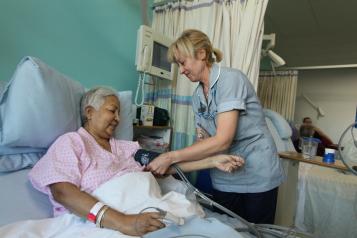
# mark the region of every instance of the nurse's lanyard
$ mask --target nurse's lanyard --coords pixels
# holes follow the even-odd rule
[[[206,116],[205,112],[207,108],[206,107],[201,101],[200,99],[200,106],[198,110],[198,113],[200,117],[204,117],[206,119],[213,119],[214,117],[214,115],[210,113],[209,112]],[[214,82],[215,82],[219,79],[221,71],[221,66],[222,65],[218,64],[218,73],[216,78]],[[213,95],[214,97],[216,96],[214,95]]]
[[[220,76],[221,70],[221,66],[222,65],[218,64],[218,68],[219,66],[218,70],[218,74],[215,81],[217,81]]]
[[[214,82],[215,82],[219,79],[221,71],[221,66],[222,65],[218,64],[218,73],[216,78]]]

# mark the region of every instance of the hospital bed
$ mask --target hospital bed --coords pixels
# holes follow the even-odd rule
[[[35,190],[27,179],[29,170],[40,158],[51,143],[60,135],[66,132],[75,130],[80,126],[79,107],[79,100],[84,91],[83,86],[48,66],[37,58],[25,57],[19,64],[10,82],[6,84],[0,84],[0,112],[1,132],[0,155],[0,186],[1,190],[0,203],[0,228],[18,221],[45,221],[52,216],[52,207],[46,195]],[[190,224],[196,224],[194,230],[199,232],[199,227],[204,230],[218,230],[224,227],[222,231],[226,238],[233,237],[256,237],[242,220],[236,219],[204,209],[208,218],[204,220],[192,220]],[[131,104],[131,91],[119,92],[121,107],[121,123],[116,134],[116,138],[131,140],[133,136]],[[221,225],[226,225],[230,228],[242,228],[240,233],[235,232],[235,236],[230,236],[227,227]],[[273,227],[259,228],[271,231],[272,235],[267,234],[263,237],[282,237],[277,235]],[[288,237],[295,237],[291,232],[291,228],[278,231]],[[150,234],[145,237],[164,237],[166,236],[160,233],[155,236]],[[182,235],[182,237],[198,237],[196,236]],[[181,193],[187,196],[187,190]],[[176,183],[183,185],[181,180]],[[202,233],[200,237],[207,237]],[[173,232],[171,229],[165,232]]]

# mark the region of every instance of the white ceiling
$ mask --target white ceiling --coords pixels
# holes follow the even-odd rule
[[[357,0],[270,0],[268,4],[265,16],[265,34],[272,33],[276,33],[276,45],[273,50],[281,56],[287,63],[287,67],[336,65],[357,64]]]

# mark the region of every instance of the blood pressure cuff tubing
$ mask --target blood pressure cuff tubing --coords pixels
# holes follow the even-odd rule
[[[160,155],[160,153],[143,149],[139,149],[136,153],[135,152],[134,159],[142,165],[145,166],[147,165],[153,160]]]

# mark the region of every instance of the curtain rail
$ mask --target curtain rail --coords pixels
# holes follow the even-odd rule
[[[164,0],[159,2],[153,3],[152,8],[153,8],[164,5],[168,3],[180,1],[181,0]],[[188,1],[190,0],[185,0]]]
[[[168,3],[175,2],[179,0],[164,0],[159,2],[153,3],[152,8],[153,8],[164,5]]]
[[[329,65],[311,66],[306,66],[288,67],[282,67],[278,69],[287,70],[305,70],[322,69],[327,69],[344,68],[357,68],[357,64],[346,64],[344,65]]]

